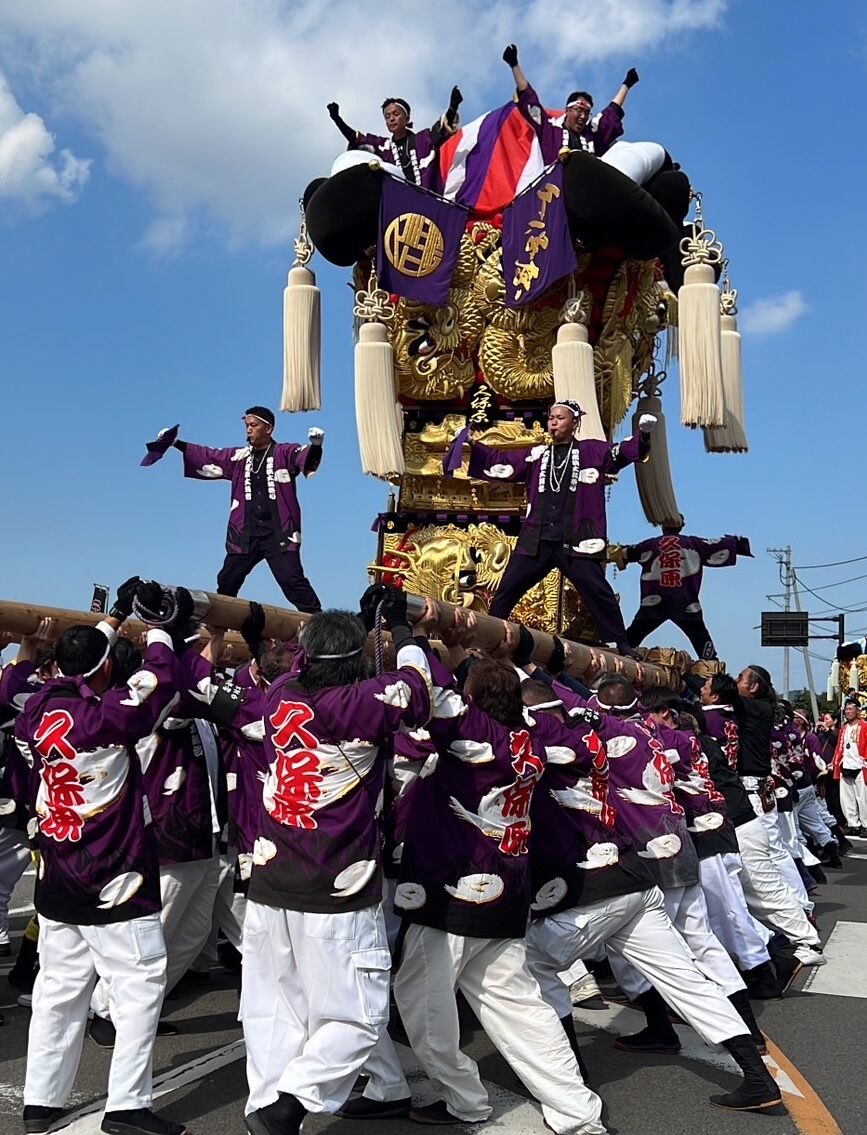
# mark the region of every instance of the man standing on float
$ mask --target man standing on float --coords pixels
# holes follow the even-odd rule
[[[636,657],[627,642],[625,626],[615,594],[604,574],[607,543],[605,477],[649,455],[650,435],[657,422],[653,415],[643,414],[639,419],[639,433],[618,444],[578,437],[583,412],[576,401],[557,401],[549,411],[548,428],[553,444],[516,450],[495,450],[476,441],[465,430],[455,439],[454,448],[466,441],[470,446],[469,476],[491,482],[525,482],[527,486],[527,512],[517,542],[489,611],[492,616],[507,618],[521,597],[555,567],[575,586],[593,620],[601,642],[613,642],[621,654]],[[447,467],[454,466],[447,457]]]
[[[254,405],[244,412],[247,446],[216,449],[178,440],[177,427],[162,431],[156,441],[148,444],[148,455],[141,464],[154,464],[172,446],[182,451],[184,476],[198,480],[231,480],[232,497],[226,542],[226,557],[217,579],[217,593],[236,597],[248,574],[264,559],[286,598],[302,612],[321,611],[321,603],[306,576],[300,561],[301,516],[294,482],[299,475],[311,477],[321,462],[324,431],[315,427],[308,430],[308,446],[274,442],[275,415],[269,408]]]

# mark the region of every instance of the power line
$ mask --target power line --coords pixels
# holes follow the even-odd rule
[[[861,562],[867,560],[867,555],[861,557],[857,557],[852,559],[825,564],[817,565],[794,565],[792,569],[796,571],[809,570],[819,570],[831,567],[844,566],[852,563]]]
[[[827,585],[817,586],[813,591],[820,591],[838,587],[853,582],[865,579],[867,579],[867,573],[848,579]],[[801,580],[802,584],[806,590],[806,584],[805,586]]]
[[[858,613],[867,610],[867,607],[861,607],[853,608],[840,605],[835,606],[830,606],[828,610],[836,610],[848,613]],[[796,578],[803,588],[822,602],[826,604],[829,602],[825,599],[814,590],[806,585],[797,575]]]

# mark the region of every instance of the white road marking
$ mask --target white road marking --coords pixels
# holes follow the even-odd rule
[[[36,912],[32,904],[10,908],[7,913],[9,917],[14,916],[27,914],[32,915]]]
[[[155,1100],[208,1075],[231,1063],[244,1058],[246,1051],[243,1040],[237,1040],[193,1061],[173,1069],[154,1079],[154,1096]],[[53,1127],[52,1131],[62,1131],[70,1135],[98,1135],[106,1101],[104,1097],[66,1116],[61,1125]]]
[[[608,1010],[581,1010],[580,1005],[574,1008],[573,1017],[584,1024],[609,1032],[627,1035],[639,1031],[646,1023],[643,1014],[627,1006],[609,1005]],[[740,1072],[735,1062],[722,1047],[707,1045],[689,1026],[675,1026],[681,1043],[681,1056],[716,1067],[739,1076]],[[765,1056],[765,1063],[774,1071],[776,1080],[781,1090],[792,1095],[803,1097],[788,1075],[782,1071],[771,1057]]]
[[[826,965],[814,968],[804,985],[804,991],[814,994],[818,993],[839,996],[867,998],[867,974],[864,967],[864,959],[867,955],[867,923],[840,921],[836,923],[822,951],[828,960]]]

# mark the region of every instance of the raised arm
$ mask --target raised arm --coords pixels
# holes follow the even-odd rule
[[[508,44],[504,51],[502,58],[511,69],[514,78],[517,91],[520,93],[528,89],[529,84],[518,62],[518,52],[516,44]]]
[[[639,82],[639,76],[636,69],[632,66],[628,71],[620,87],[611,101],[615,105],[622,108],[631,88]]]
[[[336,102],[332,102],[326,105],[329,115],[336,126],[350,146],[354,146],[360,134],[348,125],[341,116],[339,110],[339,106]]]

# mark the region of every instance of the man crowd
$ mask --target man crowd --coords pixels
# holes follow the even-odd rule
[[[824,805],[823,784],[846,776],[857,753],[867,779],[860,730],[844,726],[831,759],[805,716],[775,696],[768,673],[753,664],[734,679],[718,673],[696,690],[636,689],[620,674],[603,675],[592,691],[574,681],[561,643],[545,669],[535,666],[530,632],[507,623],[494,658],[472,650],[475,616],[462,612],[434,650],[428,637],[437,620],[433,603],[411,627],[403,592],[375,585],[362,596],[359,613],[317,611],[292,643],[263,638],[263,613],[254,603],[243,631],[253,659],[230,677],[219,668],[222,631],[199,648],[190,593],[133,578],[121,587],[111,613],[97,626],[71,627],[37,660],[51,627],[26,640],[0,680],[5,766],[0,784],[0,812],[16,854],[0,878],[7,901],[29,845],[37,860],[38,969],[33,987],[23,1112],[26,1133],[48,1132],[64,1113],[87,1034],[113,1051],[103,1132],[183,1135],[185,1128],[151,1111],[153,1052],[165,996],[220,930],[242,950],[241,1016],[247,1051],[246,1127],[254,1135],[296,1135],[307,1113],[376,1120],[405,1116],[422,1124],[482,1123],[492,1111],[478,1068],[460,1048],[456,989],[541,1107],[548,1129],[574,1135],[600,1135],[607,1130],[578,1045],[569,986],[590,968],[616,982],[647,1019],[644,1029],[614,1042],[624,1051],[677,1054],[681,1043],[668,1018],[672,1009],[708,1043],[724,1045],[743,1074],[740,1083],[711,1101],[730,1110],[782,1110],[781,1094],[760,1057],[765,1045],[750,1000],[780,997],[801,966],[824,963],[810,892],[849,847],[844,826]],[[408,1041],[438,1093],[434,1104],[414,1106],[389,1029],[392,970],[394,1001]],[[383,624],[392,635],[393,667],[378,673],[366,656],[368,633]],[[131,614],[149,627],[143,652],[117,634]],[[34,964],[33,929],[15,963],[20,986]]]

